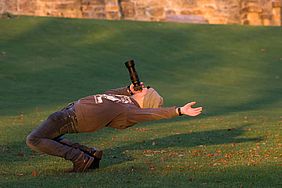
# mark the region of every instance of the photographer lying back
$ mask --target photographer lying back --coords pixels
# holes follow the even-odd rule
[[[72,161],[73,165],[72,172],[82,172],[91,169],[99,168],[99,163],[102,157],[103,152],[93,147],[88,147],[77,143],[73,143],[62,136],[65,134],[72,133],[95,132],[101,128],[110,127],[120,129],[124,129],[132,126],[140,122],[150,121],[163,119],[167,119],[183,115],[192,116],[196,116],[202,113],[202,107],[193,108],[192,106],[197,102],[191,102],[181,107],[161,107],[163,104],[163,98],[159,95],[157,91],[152,88],[146,88],[142,82],[141,84],[142,90],[135,91],[133,83],[127,87],[110,90],[104,93],[93,95],[80,99],[61,110],[53,113],[38,127],[27,136],[26,143],[31,149],[55,156],[61,157],[66,159]]]

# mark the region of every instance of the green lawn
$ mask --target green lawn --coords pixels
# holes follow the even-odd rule
[[[168,23],[156,23],[121,21],[114,21],[21,17],[10,19],[0,19],[0,187],[159,187],[281,187],[282,171],[282,27],[254,27],[230,25],[196,25]],[[69,174],[62,172],[67,168],[71,167],[71,163],[62,159],[33,152],[25,145],[25,136],[52,112],[61,108],[69,102],[88,95],[129,84],[129,76],[123,62],[132,58],[136,60],[136,65],[140,78],[147,84],[155,87],[164,98],[166,106],[182,105],[190,101],[197,101],[204,109],[203,115],[194,118],[185,117],[146,123],[121,131],[107,128],[95,133],[67,135],[70,139],[101,148],[106,152],[100,170],[79,174]]]

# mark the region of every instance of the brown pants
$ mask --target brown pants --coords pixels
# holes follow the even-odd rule
[[[94,149],[78,144],[79,143],[73,143],[67,140],[62,138],[62,135],[69,133],[77,133],[76,129],[77,123],[75,113],[72,108],[66,108],[62,110],[52,114],[38,127],[30,133],[27,137],[26,142],[29,147],[34,150],[39,151],[51,155],[66,158],[64,159],[74,161],[83,153],[86,155]]]

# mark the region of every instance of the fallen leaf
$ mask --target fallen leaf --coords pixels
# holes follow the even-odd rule
[[[213,157],[215,155],[211,153],[210,153],[206,155],[208,156],[206,157]]]
[[[38,172],[35,170],[32,171],[32,176],[34,177],[38,176]]]

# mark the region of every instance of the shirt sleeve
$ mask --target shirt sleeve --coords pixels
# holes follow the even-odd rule
[[[128,122],[131,123],[137,123],[149,121],[159,120],[164,119],[169,119],[178,116],[178,115],[176,112],[176,107],[174,106],[175,107],[157,108],[139,108],[129,109],[128,114]]]
[[[112,89],[105,92],[105,94],[108,94],[121,95],[131,96],[129,92],[128,91],[127,87],[122,87],[120,88]]]

